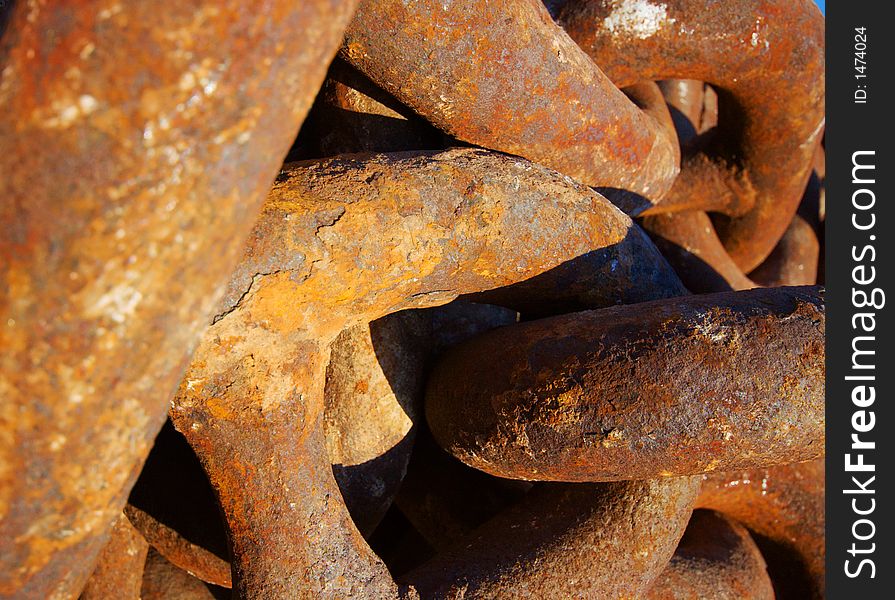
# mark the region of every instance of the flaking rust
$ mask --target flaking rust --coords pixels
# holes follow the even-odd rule
[[[616,85],[624,86],[645,80],[689,78],[713,84],[724,96],[719,104],[718,127],[710,145],[684,157],[680,175],[667,195],[653,210],[704,209],[727,215],[716,220],[720,236],[735,263],[746,273],[759,265],[770,253],[796,211],[811,170],[815,149],[822,135],[824,123],[824,18],[811,0],[744,0],[716,6],[693,0],[639,3],[647,14],[633,10],[633,0],[567,0],[557,12],[557,20]]]
[[[80,591],[162,422],[172,391],[220,293],[220,285],[237,261],[241,244],[323,77],[354,7],[352,0],[272,1],[259,8],[236,2],[185,1],[161,10],[155,3],[95,1],[54,3],[14,2],[0,45],[0,228],[0,336],[0,394],[4,399],[0,412],[0,595],[28,598],[67,597]]]
[[[658,200],[665,194],[677,174],[675,141],[662,133],[662,126],[642,112],[620,92],[576,44],[552,20],[539,0],[503,0],[484,3],[473,0],[435,1],[368,0],[361,2],[340,55],[379,85],[436,126],[463,141],[528,158],[569,175],[589,185],[626,190]]]
[[[561,175],[518,159],[480,150],[456,150],[438,154],[342,158],[315,164],[299,164],[283,172],[271,194],[216,317],[187,372],[171,410],[172,419],[197,452],[216,491],[229,528],[235,592],[243,596],[340,596],[358,592],[386,597],[411,592],[394,584],[386,569],[361,538],[342,503],[328,500],[339,496],[324,446],[322,416],[329,345],[341,329],[405,308],[435,306],[465,294],[498,287],[539,275],[597,246],[616,254],[615,278],[632,286],[639,273],[622,266],[638,263],[627,254],[634,252],[647,262],[659,260],[654,246],[627,241],[638,226],[599,195]],[[636,286],[656,285],[651,274]]]
[[[823,246],[823,19],[810,0],[740,0],[709,7],[694,0],[413,0],[273,0],[260,7],[192,0],[169,7],[98,0],[52,4],[22,1],[0,6],[0,139],[7,143],[0,155],[0,342],[0,598],[209,598],[232,592],[236,598],[755,598],[823,598],[824,309],[822,288],[814,287]]]
[[[824,308],[821,288],[793,287],[684,297],[559,316],[502,328],[465,343],[446,355],[428,380],[426,415],[436,440],[460,460],[497,476],[544,481],[607,481],[693,474],[805,460],[824,455]]]

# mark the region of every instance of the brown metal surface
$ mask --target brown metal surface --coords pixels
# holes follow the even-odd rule
[[[678,274],[686,287],[694,293],[706,293],[744,290],[756,287],[756,283],[750,280],[731,259],[717,235],[713,224],[707,213],[697,210],[685,211],[647,216],[641,219],[641,225]]]
[[[671,0],[658,4],[639,4],[631,0],[568,0],[558,12],[557,20],[617,86],[626,86],[640,81],[674,78],[698,79],[715,86],[720,95],[718,129],[710,146],[684,158],[680,174],[667,196],[656,205],[656,210],[700,209],[725,212],[730,217],[716,220],[723,242],[735,263],[747,272],[758,266],[772,250],[794,214],[809,175],[815,147],[822,133],[824,118],[824,18],[811,0],[749,0],[716,4],[693,0]]]
[[[703,116],[705,101],[705,91],[706,85],[700,81],[684,79],[669,79],[656,82],[671,112],[680,146],[685,147],[697,137]]]
[[[141,587],[139,591],[141,600],[210,600],[226,598],[226,589],[207,585],[187,572],[173,565],[154,549],[150,548],[146,558]]]
[[[330,66],[327,77],[303,126],[290,157],[295,160],[360,152],[387,152],[417,150],[433,150],[446,148],[447,137],[340,58],[336,58]]]
[[[639,598],[661,572],[672,555],[686,527],[694,497],[694,478],[667,478],[662,480],[600,484],[551,484],[535,489],[522,501],[491,520],[458,545],[402,578],[413,585],[423,598],[517,598],[522,597],[560,599],[574,597],[614,598]]]
[[[270,1],[256,7],[240,2],[185,1],[161,9],[154,2],[93,1],[52,3],[15,2],[0,47],[0,199],[0,270],[5,284],[0,285],[0,394],[5,399],[0,410],[0,595],[41,598],[70,596],[80,590],[160,425],[172,391],[219,295],[220,285],[238,258],[241,243],[312,99],[354,6],[350,0]]]
[[[110,598],[117,598],[123,600],[141,600],[140,592],[143,575],[143,570],[149,546],[140,534],[122,514],[114,523],[108,541],[100,553],[95,567],[80,596],[80,600],[106,600]]]
[[[463,464],[441,449],[427,430],[421,433],[409,465],[407,475],[395,501],[401,512],[434,550],[441,551],[449,549],[467,537],[476,529],[508,507],[522,499],[531,488],[530,483],[498,478]]]
[[[544,481],[608,481],[692,474],[812,459],[824,454],[824,308],[821,288],[797,287],[691,296],[566,315],[510,326],[480,336],[447,353],[428,380],[426,418],[437,442],[465,463],[497,476]]]
[[[749,289],[757,286],[739,268],[730,257],[716,233],[714,225],[708,215],[701,210],[664,213],[645,217],[639,222],[675,269],[689,290],[695,293],[705,293]],[[706,144],[713,132],[707,133],[708,128],[716,126],[717,106],[711,102],[716,97],[707,84],[693,80],[667,80],[659,83],[660,89],[671,110],[677,137],[685,152],[691,153]]]
[[[818,461],[775,466],[764,469],[750,469],[732,473],[720,473],[707,476],[698,501],[698,506],[715,510],[731,517],[749,528],[764,556],[779,600],[820,599],[824,597],[825,554],[824,549],[825,522],[824,505],[824,461]]]
[[[132,524],[150,544],[170,562],[204,581],[226,587],[232,586],[226,535],[213,491],[196,456],[182,435],[176,431],[170,421],[165,423],[155,440],[153,447],[131,492],[124,512]]]
[[[685,600],[702,599],[725,600],[774,600],[775,595],[765,562],[758,548],[746,529],[741,525],[715,512],[697,509],[693,514],[678,548],[665,569],[645,596],[645,600]]]
[[[325,452],[322,422],[324,377],[330,343],[342,328],[401,309],[442,304],[461,294],[498,287],[537,275],[594,248],[606,248],[619,256],[619,265],[632,264],[631,251],[649,263],[659,259],[654,247],[626,241],[637,226],[599,195],[551,171],[523,161],[480,150],[457,150],[434,155],[349,158],[294,166],[280,174],[214,320],[193,359],[172,407],[172,419],[197,452],[217,493],[228,524],[235,591],[244,596],[289,595],[292,591],[336,596],[353,593],[389,596],[400,592],[381,563],[364,543],[341,502]],[[638,274],[617,267],[616,276],[632,282]]]
[[[324,425],[327,453],[343,499],[358,529],[367,539],[386,513],[406,473],[417,430],[416,423],[422,419],[422,395],[425,363],[428,356],[431,324],[427,316],[417,311],[403,311],[376,320],[344,329],[330,346],[330,359],[326,371]]]
[[[0,4],[0,375],[0,598],[346,598],[750,598],[823,599],[823,466],[824,444],[824,315],[822,287],[780,287],[694,296],[687,293],[814,282],[823,245],[823,19],[810,0],[745,0],[717,5],[689,0],[412,0],[266,0],[258,6],[191,0],[173,6],[96,0]],[[626,215],[639,215],[649,236]]]
[[[484,3],[473,0],[436,1],[363,0],[345,39],[341,56],[406,105],[440,129],[464,141],[527,158],[550,167],[592,186],[622,189],[658,200],[666,193],[677,173],[674,140],[662,134],[661,127],[632,104],[551,18],[539,0],[503,0]]]
[[[216,553],[211,551],[203,545],[192,542],[180,531],[129,504],[124,510],[128,519],[153,548],[179,569],[183,569],[203,581],[227,588],[232,587],[230,563]],[[208,507],[217,511],[216,504]]]
[[[787,286],[808,285],[816,283],[820,252],[819,242],[814,230],[808,222],[797,213],[772,253],[758,268],[748,275],[757,284],[770,287],[775,286]]]

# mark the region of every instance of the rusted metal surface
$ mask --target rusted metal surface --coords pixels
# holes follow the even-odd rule
[[[497,476],[544,481],[608,481],[692,474],[812,459],[824,454],[824,308],[821,288],[796,287],[692,296],[566,315],[502,328],[461,345],[445,356],[428,380],[426,418],[437,441],[463,462]]]
[[[648,216],[640,220],[641,224],[692,292],[704,293],[749,289],[757,286],[740,269],[730,257],[719,238],[708,214],[701,210],[689,210]],[[658,83],[664,98],[673,112],[673,121],[678,139],[685,152],[691,153],[706,144],[710,134],[706,133],[708,129],[715,126],[717,117],[717,105],[710,98],[717,98],[706,84],[693,80],[668,80]]]
[[[531,492],[525,499],[488,522],[450,551],[445,552],[403,578],[414,586],[423,598],[512,598],[516,597],[555,598],[584,597],[639,598],[660,573],[672,555],[685,529],[695,494],[694,478],[669,478],[661,480],[604,484],[561,484],[545,485]]]
[[[749,274],[750,279],[763,286],[793,286],[814,284],[817,280],[820,247],[814,229],[797,213],[772,253],[758,268]]]
[[[231,578],[226,535],[214,494],[198,460],[184,438],[168,421],[156,437],[153,447],[131,492],[124,512],[132,524],[150,544],[171,563],[207,582],[230,588]]]
[[[339,595],[354,593],[389,596],[401,591],[363,541],[338,498],[338,491],[325,453],[322,420],[324,378],[329,345],[342,328],[404,308],[440,305],[462,294],[493,288],[538,275],[594,247],[609,248],[621,257],[633,251],[649,262],[659,259],[655,248],[625,242],[636,227],[625,215],[595,193],[551,171],[517,159],[478,150],[458,150],[435,155],[353,158],[298,165],[283,172],[275,185],[215,319],[193,359],[171,409],[172,420],[193,446],[214,486],[227,521],[233,562],[234,590],[244,596],[286,595],[298,588],[310,594]],[[617,277],[633,277],[624,269],[617,269]]]
[[[811,0],[747,0],[716,5],[694,0],[671,0],[660,3],[638,3],[631,0],[569,0],[557,12],[557,20],[615,84],[621,87],[642,81],[675,78],[696,79],[714,85],[720,94],[718,128],[711,145],[683,158],[680,175],[655,210],[701,209],[721,212],[730,216],[716,219],[721,239],[736,264],[746,272],[758,266],[770,253],[795,212],[810,172],[815,145],[819,141],[824,121],[824,18]]]
[[[529,483],[498,478],[463,464],[452,457],[437,445],[428,431],[422,431],[419,437],[405,479],[395,500],[402,513],[432,548],[437,551],[447,550],[469,536],[472,532],[505,509],[521,500],[532,487]]]
[[[700,132],[699,128],[702,121],[705,103],[705,84],[696,80],[680,79],[659,80],[657,84],[671,112],[680,146],[685,147],[692,142]]]
[[[422,427],[407,468],[406,476],[395,499],[402,513],[423,538],[436,550],[444,550],[466,536],[504,508],[523,497],[530,488],[529,484],[495,478],[477,470],[467,467],[446,453],[436,445],[422,421]],[[517,322],[519,315],[514,311],[496,306],[456,301],[446,305],[422,311],[430,318],[431,327],[428,362],[446,349],[480,333]],[[422,415],[423,389],[419,389],[418,403],[420,419]]]
[[[717,513],[705,510],[696,510],[693,514],[678,548],[665,569],[644,597],[648,600],[681,600],[704,599],[727,600],[774,600],[775,596],[764,559],[748,532],[743,526]]]
[[[193,542],[181,532],[147,513],[129,504],[125,510],[128,519],[154,549],[179,568],[187,571],[203,581],[227,588],[232,586],[229,560],[220,556],[221,552],[214,552],[208,549],[206,544]],[[212,504],[209,508],[216,510],[216,505]]]
[[[357,0],[268,1],[257,7],[192,0],[167,8],[102,0],[52,5],[23,1],[0,7],[0,217],[1,286],[0,441],[0,598],[223,598],[294,598],[801,598],[823,598],[823,466],[816,458],[823,454],[823,290],[780,287],[693,297],[687,293],[813,281],[823,237],[823,21],[809,0],[750,0],[711,7],[692,0],[363,1],[349,26]],[[638,215],[655,242],[625,214]],[[485,148],[442,149],[457,142]]]
[[[345,38],[340,55],[384,89],[440,129],[461,140],[527,158],[563,172],[591,186],[621,189],[655,199],[663,197],[677,174],[674,140],[662,134],[661,126],[634,106],[567,35],[554,23],[539,0],[505,0],[483,3],[472,0],[438,1],[363,0]]]
[[[696,151],[692,144],[705,144],[710,139],[711,131],[717,124],[718,113],[717,96],[712,87],[700,81],[687,79],[669,79],[656,82],[660,89],[671,112],[679,142],[685,153]]]
[[[109,598],[119,598],[123,600],[141,600],[140,592],[143,575],[143,569],[149,547],[147,542],[131,524],[125,516],[121,515],[114,523],[108,541],[100,553],[93,571],[80,595],[80,600],[105,600]]]
[[[210,600],[226,598],[226,589],[207,585],[189,573],[173,565],[154,549],[150,548],[146,558],[141,587],[139,591],[141,600]]]
[[[326,157],[346,153],[369,152],[384,152],[444,149],[447,145],[448,138],[340,58],[336,58],[331,65],[325,82],[303,126],[290,157],[296,160],[318,157]]]
[[[622,88],[625,95],[653,121],[658,125],[662,136],[668,140],[668,144],[673,148],[673,161],[675,165],[679,164],[681,159],[680,146],[677,141],[676,125],[662,92],[657,83],[650,81],[644,81]],[[603,193],[617,206],[628,214],[639,214],[646,207],[652,206],[652,202],[646,197],[638,193],[623,189],[606,188],[598,188]]]
[[[324,424],[327,451],[341,493],[354,523],[365,537],[369,537],[387,511],[405,475],[417,432],[416,423],[421,419],[424,367],[428,355],[431,324],[426,316],[415,311],[404,311],[344,330],[330,346],[330,359],[326,371]]]
[[[52,3],[15,2],[0,47],[0,138],[5,143],[0,158],[0,270],[6,285],[0,286],[0,318],[2,337],[0,437],[0,595],[65,598],[82,588],[94,560],[160,425],[170,396],[219,294],[220,285],[238,258],[240,245],[322,79],[354,6],[352,0],[272,1],[261,6],[192,0],[160,9],[155,3],[98,1]]]
[[[731,517],[750,529],[767,562],[777,596],[781,600],[803,598],[820,599],[824,597],[824,523],[824,464],[822,460],[809,462],[775,466],[764,469],[748,469],[738,472],[714,474],[706,477],[698,502],[698,506],[715,510]]]
[[[710,217],[704,211],[688,211],[646,216],[641,221],[641,225],[681,278],[686,287],[694,293],[706,293],[743,290],[758,287],[739,268],[730,257],[716,233]]]

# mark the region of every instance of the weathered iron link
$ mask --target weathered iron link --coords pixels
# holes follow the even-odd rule
[[[642,218],[641,223],[653,241],[677,272],[688,289],[695,293],[706,293],[744,290],[757,287],[756,283],[750,280],[731,259],[717,235],[710,217],[706,212],[697,210],[652,215]]]
[[[685,529],[693,504],[693,478],[666,478],[649,481],[635,481],[606,484],[562,484],[546,485],[533,490],[517,505],[506,510],[474,532],[472,536],[405,576],[424,598],[513,598],[518,597],[551,598],[585,597],[622,598],[640,598],[660,574],[670,559]]]
[[[659,201],[677,176],[676,142],[662,132],[662,126],[636,108],[551,18],[539,0],[503,0],[483,3],[474,0],[436,1],[367,0],[360,3],[340,55],[384,89],[439,128],[461,140],[524,157],[543,164],[593,186],[625,190]]]
[[[769,257],[747,277],[732,260],[724,248],[708,215],[703,211],[697,210],[651,215],[639,221],[675,269],[690,290],[699,293],[747,289],[758,286],[807,285],[816,283],[820,251],[816,233],[819,210],[819,180],[813,173],[799,207],[799,213],[793,217],[786,231]],[[706,106],[705,89],[711,89],[700,82],[690,81],[668,81],[660,84],[666,102],[677,111],[673,115],[677,134],[682,146],[705,144],[706,129],[715,125],[711,107]]]
[[[806,460],[824,455],[824,307],[820,288],[764,289],[678,298],[572,314],[505,327],[472,340],[448,353],[429,378],[426,412],[429,425],[440,444],[465,463],[497,476],[542,481],[611,481],[730,470]]]
[[[824,555],[824,461],[817,461],[775,466],[762,469],[748,469],[738,472],[707,475],[697,505],[716,510],[732,517],[752,531],[767,563],[778,598],[824,598]]]
[[[639,220],[641,224],[680,276],[690,291],[700,293],[750,289],[757,286],[739,268],[730,257],[718,236],[708,214],[702,210],[686,210],[647,216]],[[690,80],[671,80],[659,85],[663,96],[673,112],[673,121],[679,142],[686,152],[694,152],[707,143],[707,130],[717,125],[717,112],[706,106],[708,86],[701,82]]]
[[[672,113],[677,132],[680,145],[685,148],[696,141],[700,135],[706,134],[709,130],[717,125],[717,95],[711,87],[701,81],[691,80],[670,79],[658,81],[657,83]]]
[[[345,329],[330,346],[330,358],[326,373],[324,424],[327,451],[340,491],[355,525],[366,538],[371,534],[387,511],[406,472],[414,442],[420,409],[419,399],[424,385],[424,374],[431,336],[431,322],[421,311],[402,311],[374,321]]]
[[[692,0],[673,0],[635,10],[640,5],[630,0],[568,0],[556,8],[557,20],[617,86],[626,86],[644,80],[691,78],[712,84],[720,94],[718,127],[710,145],[684,158],[680,174],[668,194],[652,210],[700,209],[721,212],[729,217],[716,219],[719,234],[734,262],[747,273],[759,265],[770,253],[794,215],[810,172],[816,144],[820,141],[824,120],[824,19],[811,0],[745,0],[718,5]]]
[[[212,598],[229,592],[239,598],[780,598],[823,598],[823,466],[823,446],[823,290],[787,286],[690,297],[695,292],[816,283],[823,214],[822,180],[813,176],[794,217],[812,162],[822,178],[823,50],[821,17],[808,0],[747,0],[709,8],[693,0],[655,4],[633,0],[361,1],[339,0],[265,4],[261,9],[193,0],[169,10],[94,0],[50,7],[20,1],[0,14],[0,138],[14,141],[0,161],[3,272],[1,393],[10,398],[0,420],[0,597]],[[164,413],[162,402],[187,365],[168,416],[122,514],[122,506]],[[317,159],[285,166],[260,202],[286,151],[290,159]],[[208,326],[190,363],[186,359],[204,323]],[[485,147],[443,150],[459,140]],[[625,213],[639,215],[652,240]],[[294,138],[320,85],[312,113]],[[340,57],[326,69],[344,33]]]
[[[764,559],[747,530],[741,525],[717,513],[703,509],[694,512],[678,548],[662,575],[644,597],[648,600],[684,600],[696,598],[710,598],[718,600],[773,600],[775,596]]]
[[[113,597],[126,599],[139,598],[146,558],[149,545],[143,537],[122,514],[114,523],[108,542],[102,550],[92,574],[80,595],[81,600],[105,600]]]
[[[355,5],[352,0],[269,1],[260,6],[230,1],[187,0],[161,9],[154,2],[87,1],[54,3],[14,2],[0,45],[0,227],[0,324],[0,396],[0,516],[0,595],[22,598],[68,597],[80,591],[163,420],[169,397],[205,324],[267,190],[312,101]]]
[[[228,524],[235,592],[243,596],[281,597],[362,593],[383,598],[403,593],[359,535],[341,501],[325,451],[322,418],[325,374],[331,342],[342,328],[404,308],[442,304],[461,294],[497,287],[538,275],[576,256],[601,248],[614,257],[611,276],[633,287],[655,287],[655,272],[645,277],[625,266],[643,262],[664,265],[655,249],[626,216],[594,192],[540,166],[479,150],[457,150],[434,155],[337,159],[289,168],[277,181],[212,326],[197,351],[172,407],[172,419],[197,452],[219,497]],[[651,506],[683,503],[687,486]],[[669,284],[653,292],[660,296],[680,284],[665,264]],[[654,543],[677,543],[663,537]]]
[[[159,434],[131,494],[124,512],[131,523],[155,549],[174,565],[191,573],[206,582],[226,587],[232,585],[226,536],[213,491],[194,453],[181,434],[168,421]]]
[[[797,214],[793,218],[786,231],[769,257],[755,270],[749,274],[749,278],[756,283],[767,287],[808,285],[816,282],[820,250],[818,239],[814,230],[808,222]]]
[[[449,137],[438,130],[337,56],[331,65],[325,82],[287,160],[299,160],[361,152],[383,152],[445,149],[448,145]]]
[[[127,518],[149,544],[176,567],[187,571],[203,581],[228,588],[232,586],[230,562],[221,557],[219,552],[215,552],[207,548],[208,544],[202,544],[193,542],[180,530],[156,519],[151,515],[129,504],[125,510]],[[208,505],[200,505],[200,507],[211,510],[210,515],[217,515],[215,503]]]
[[[226,590],[213,586],[208,586],[187,572],[173,565],[151,547],[147,555],[143,572],[142,583],[139,593],[139,600],[213,600],[225,597]]]

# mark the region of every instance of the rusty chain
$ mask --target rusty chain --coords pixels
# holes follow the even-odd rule
[[[712,7],[694,0],[359,0],[270,1],[259,5],[191,0],[160,10],[150,2],[17,2],[0,16],[0,223],[2,341],[0,431],[0,598],[212,598],[231,592],[239,598],[823,598],[824,308],[822,278],[823,17],[809,0],[739,0]]]

